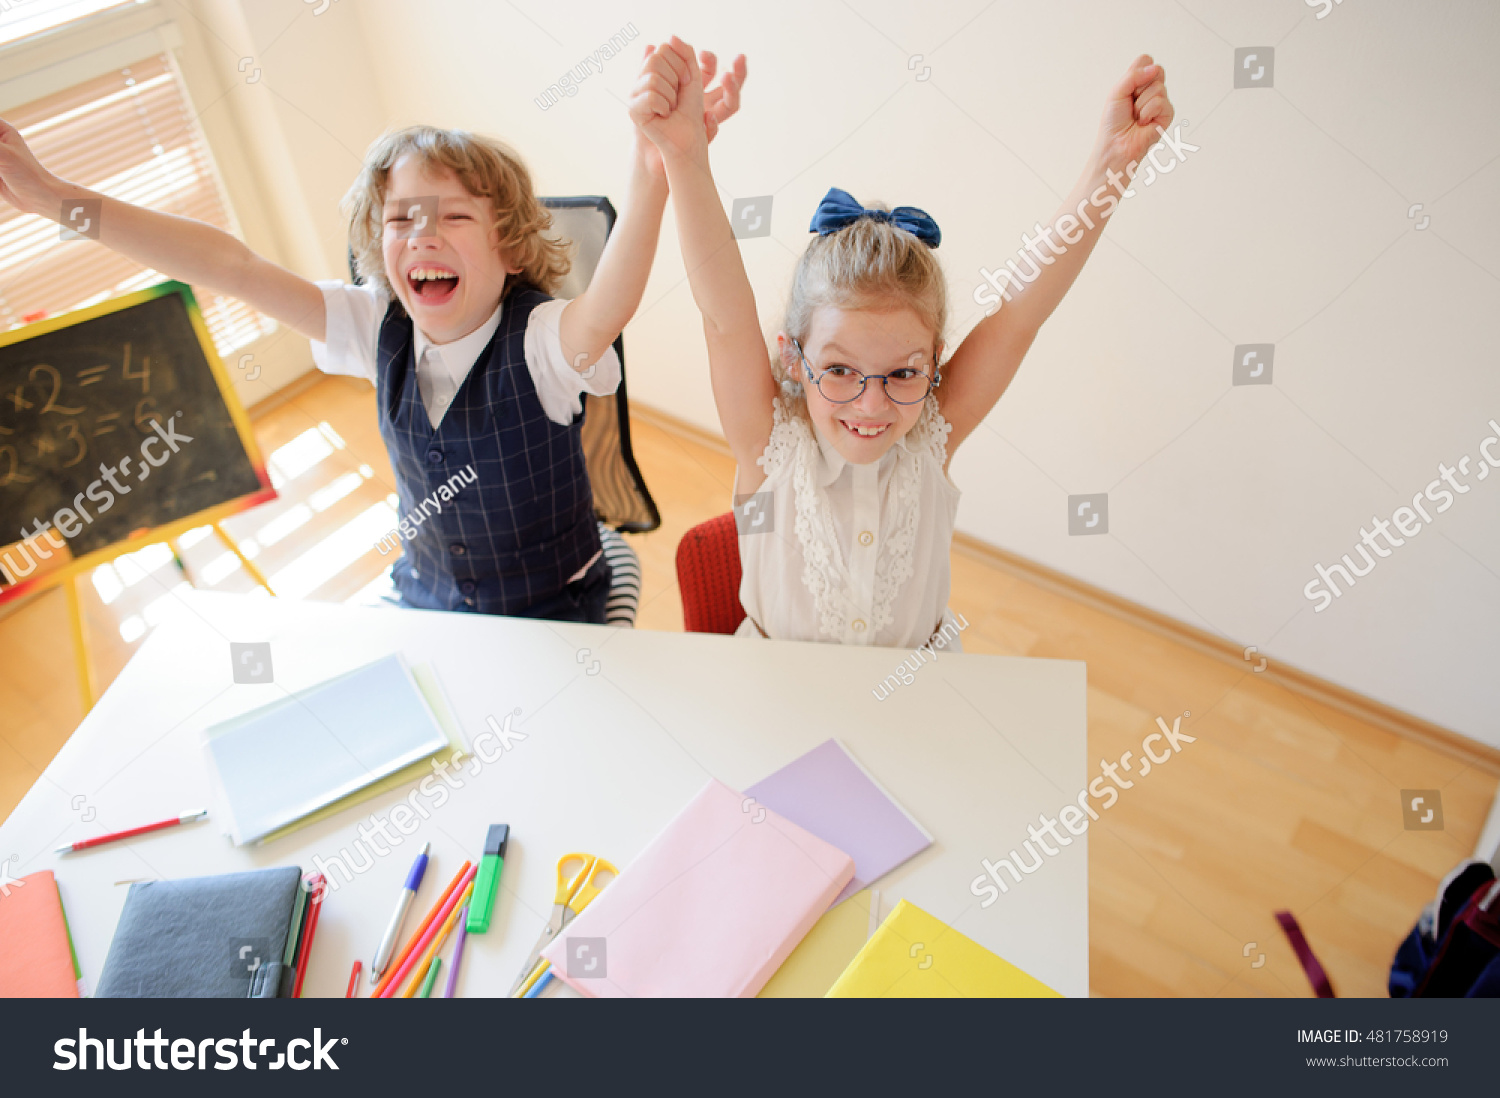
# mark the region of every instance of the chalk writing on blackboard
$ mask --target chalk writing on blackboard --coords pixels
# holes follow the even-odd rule
[[[231,501],[257,502],[272,495],[266,476],[230,410],[231,396],[189,289],[181,284],[167,283],[76,314],[0,336],[0,545],[50,527],[63,537],[75,557],[123,540],[135,531],[157,527]]]

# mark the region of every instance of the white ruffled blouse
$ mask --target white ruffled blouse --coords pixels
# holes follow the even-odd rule
[[[798,396],[773,399],[774,426],[765,453],[758,461],[767,474],[754,505],[739,517],[739,546],[743,575],[739,597],[748,615],[737,635],[913,649],[927,642],[946,620],[951,577],[950,546],[960,492],[944,471],[950,426],[930,400],[916,423],[876,464],[849,464],[812,426]]]

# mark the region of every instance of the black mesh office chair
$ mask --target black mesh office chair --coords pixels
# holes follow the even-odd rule
[[[613,397],[583,396],[585,416],[582,440],[593,492],[596,515],[602,523],[619,531],[638,533],[656,530],[661,524],[660,514],[634,458],[631,446],[623,335],[613,343],[621,364],[621,381]],[[575,196],[571,197],[544,197],[539,200],[552,212],[553,224],[549,237],[571,244],[572,268],[555,296],[570,299],[582,293],[591,280],[617,216],[612,204],[604,196]],[[352,251],[348,254],[351,280],[360,282]]]
[[[620,386],[612,397],[584,396],[585,420],[582,439],[593,490],[596,513],[602,522],[620,531],[645,532],[657,529],[661,523],[660,514],[634,458],[631,447],[623,336],[613,343],[621,364]],[[573,266],[555,296],[574,299],[587,287],[600,260],[606,240],[617,217],[610,200],[602,196],[544,197],[539,200],[553,213],[553,226],[549,236],[570,243]]]

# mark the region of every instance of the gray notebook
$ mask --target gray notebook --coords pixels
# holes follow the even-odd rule
[[[302,872],[297,866],[179,880],[139,882],[131,886],[94,996],[98,998],[272,998],[289,996],[294,968],[283,963],[289,937],[299,933],[298,917],[303,909],[297,902]]]
[[[252,843],[309,814],[442,749],[450,744],[401,656],[396,653],[207,730],[207,745],[218,787],[229,814],[232,837],[236,844]]]

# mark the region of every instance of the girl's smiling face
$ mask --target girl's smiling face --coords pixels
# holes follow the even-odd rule
[[[473,332],[487,320],[500,302],[507,274],[518,274],[521,268],[510,265],[499,250],[492,200],[472,195],[453,172],[444,167],[428,165],[410,153],[400,157],[391,168],[385,187],[382,248],[386,277],[414,324],[435,344],[449,343]],[[412,203],[423,199],[414,211]]]
[[[790,336],[778,334],[778,349],[789,375],[801,382],[809,414],[817,433],[851,464],[877,463],[918,421],[927,402],[904,404],[891,401],[881,381],[868,381],[858,399],[840,404],[826,398],[808,375],[809,368],[814,378],[833,367],[842,367],[869,376],[913,369],[934,377],[940,343],[916,312],[904,304],[883,309],[849,309],[824,305],[813,314],[800,355]]]

